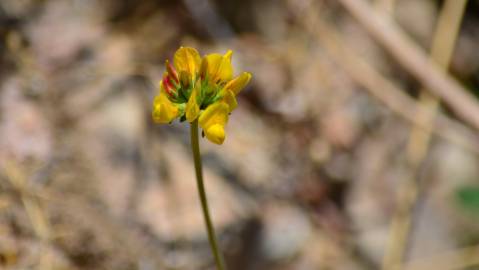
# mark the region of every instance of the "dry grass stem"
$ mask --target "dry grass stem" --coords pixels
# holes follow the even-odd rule
[[[479,266],[479,256],[476,255],[479,253],[479,246],[473,246],[441,254],[428,258],[417,261],[411,262],[406,264],[403,269],[408,270],[442,270],[465,269],[473,269],[470,267]]]
[[[416,113],[427,109],[420,106],[401,89],[399,88],[377,71],[368,63],[355,53],[353,49],[349,47],[336,31],[334,26],[317,16],[317,8],[311,7],[302,17],[298,16],[302,24],[307,28],[310,33],[314,35],[335,62],[349,74],[353,80],[363,87],[372,95],[394,112],[414,125],[427,129],[429,127],[417,118]],[[433,133],[446,140],[473,152],[479,155],[479,142],[476,134],[465,127],[456,121],[451,119],[441,113],[435,121],[434,125]]]
[[[421,192],[418,180],[416,174],[427,155],[431,139],[431,134],[432,128],[439,106],[439,100],[425,89],[422,89],[419,102],[425,110],[417,111],[417,117],[423,126],[414,126],[411,132],[407,148],[407,159],[410,170],[410,175],[401,184],[397,201],[397,208],[392,220],[389,242],[383,264],[383,269],[402,269],[403,261],[405,257],[414,216],[414,210]],[[439,68],[446,70],[449,65],[459,30],[460,23],[462,19],[467,0],[447,0],[440,14],[431,50],[431,59],[438,64]]]
[[[479,105],[475,98],[440,68],[430,60],[420,47],[416,44],[395,24],[373,9],[364,0],[338,0],[360,23],[395,59],[400,64],[419,81],[427,89],[433,94],[438,96],[446,104],[464,121],[479,131]]]

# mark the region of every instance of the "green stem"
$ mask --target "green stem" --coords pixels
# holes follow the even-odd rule
[[[197,181],[198,191],[201,203],[203,215],[207,229],[209,242],[215,259],[216,265],[218,270],[225,270],[226,268],[221,254],[219,250],[214,229],[210,216],[209,211],[207,199],[204,184],[202,170],[202,164],[200,152],[199,148],[198,129],[198,120],[193,121],[190,126],[191,132],[191,145],[193,153],[196,176]]]

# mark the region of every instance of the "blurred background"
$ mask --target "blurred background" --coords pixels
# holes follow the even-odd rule
[[[235,72],[248,71],[254,75],[250,84],[238,97],[239,105],[229,119],[226,142],[220,147],[201,139],[207,192],[214,221],[229,270],[305,269],[479,269],[479,101],[479,0],[226,0],[0,0],[0,269],[142,269],[214,269],[197,194],[187,124],[153,125],[150,111],[165,64],[179,46],[193,46],[204,54],[232,49]]]

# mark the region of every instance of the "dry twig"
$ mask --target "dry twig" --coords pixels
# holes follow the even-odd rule
[[[479,254],[479,246],[472,246],[449,252],[418,261],[406,264],[403,269],[408,270],[441,270],[464,269],[469,269],[469,267],[478,266],[479,264],[479,256],[476,255]]]
[[[400,29],[390,20],[386,19],[382,14],[375,11],[363,0],[338,0],[389,53],[429,91],[440,98],[463,120],[479,131],[479,105],[475,98],[455,81],[430,60],[422,50]]]
[[[410,175],[400,185],[397,203],[397,208],[394,214],[391,226],[390,236],[383,264],[383,269],[402,269],[403,260],[405,256],[414,216],[414,210],[421,192],[419,184],[419,179],[415,176],[421,165],[426,157],[431,139],[431,131],[433,123],[439,107],[439,100],[424,89],[422,89],[419,102],[425,110],[418,111],[417,118],[422,122],[423,127],[416,126],[412,129],[407,148],[407,160],[410,167]],[[446,70],[449,65],[460,25],[463,15],[467,0],[450,0],[446,1],[439,18],[432,46],[431,55],[432,60],[438,63],[439,68]]]
[[[353,51],[339,35],[331,24],[322,19],[316,14],[318,9],[314,7],[308,7],[306,12],[298,11],[302,15],[297,17],[300,22],[321,44],[334,61],[350,75],[352,79],[367,90],[372,96],[376,98],[394,112],[411,123],[423,128],[427,128],[416,116],[417,113],[425,109],[417,105],[413,99],[406,95],[404,91],[399,88],[373,68]],[[479,154],[479,143],[476,135],[457,121],[453,120],[442,114],[437,116],[432,132],[442,138],[464,148]]]

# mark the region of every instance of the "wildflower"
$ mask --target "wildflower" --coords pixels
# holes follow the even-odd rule
[[[166,70],[160,83],[160,91],[153,104],[153,120],[158,123],[169,123],[178,118],[182,121],[186,120],[191,123],[197,120],[207,139],[216,144],[222,144],[225,138],[225,127],[229,115],[237,106],[236,95],[247,85],[251,78],[251,73],[245,72],[233,79],[233,68],[231,63],[232,51],[228,50],[224,55],[215,53],[207,55],[201,58],[197,50],[189,47],[179,47],[174,56],[172,65],[168,60],[165,62]]]

